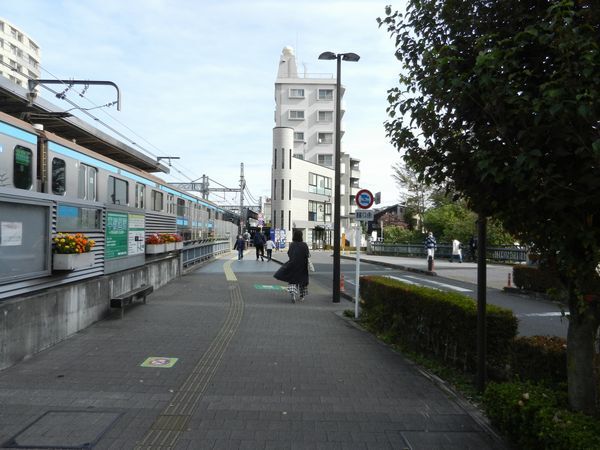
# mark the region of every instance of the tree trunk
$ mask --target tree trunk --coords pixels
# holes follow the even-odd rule
[[[567,355],[568,387],[569,402],[572,409],[589,414],[595,413],[597,404],[597,385],[594,371],[595,339],[599,324],[590,308],[585,308],[584,311],[575,311],[571,308],[571,316],[569,321]]]

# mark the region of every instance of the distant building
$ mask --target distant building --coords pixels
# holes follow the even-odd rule
[[[28,88],[28,79],[40,79],[40,48],[32,39],[11,23],[4,19],[0,18],[0,74],[13,82],[26,89]]]
[[[405,220],[405,214],[406,204],[397,204],[375,210],[374,215],[374,220],[369,222],[368,223],[368,234],[372,235],[373,231],[377,233],[377,238],[381,238],[383,235],[383,228],[387,226],[398,226],[406,229],[408,226]]]
[[[332,75],[298,74],[293,48],[285,47],[280,58],[275,88],[275,126],[273,130],[272,165],[272,224],[274,228],[284,228],[288,234],[297,229],[301,229],[308,244],[316,248],[332,244],[333,232],[335,137],[335,104],[336,78]],[[354,198],[359,189],[360,161],[341,151],[341,203],[340,207],[341,233],[349,233],[356,208]],[[343,124],[340,133],[343,138],[344,130]],[[342,105],[341,116],[345,112]],[[345,90],[342,86],[342,97]]]

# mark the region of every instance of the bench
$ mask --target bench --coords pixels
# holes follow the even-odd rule
[[[132,290],[111,298],[110,305],[111,308],[120,308],[121,311],[120,316],[123,317],[124,313],[124,309],[126,305],[130,305],[137,300],[142,299],[143,303],[146,304],[146,296],[153,292],[153,285],[143,285]]]

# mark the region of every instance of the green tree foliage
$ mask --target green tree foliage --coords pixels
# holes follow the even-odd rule
[[[434,185],[450,184],[467,199],[472,209],[484,215],[497,217],[510,232],[527,242],[531,242],[556,265],[570,293],[569,304],[570,315],[568,337],[569,398],[572,407],[589,412],[595,409],[597,396],[593,367],[594,341],[600,322],[600,302],[584,302],[584,295],[597,280],[595,269],[600,260],[600,178],[598,174],[600,155],[600,2],[592,0],[538,0],[533,2],[516,0],[409,0],[405,15],[386,7],[386,17],[377,21],[390,32],[397,46],[396,56],[404,65],[399,87],[390,90],[386,130],[393,144],[404,152],[407,164],[419,174],[420,179]]]
[[[420,231],[416,230],[412,230],[405,228],[397,226],[388,226],[384,228],[383,238],[385,243],[423,243],[423,235]]]

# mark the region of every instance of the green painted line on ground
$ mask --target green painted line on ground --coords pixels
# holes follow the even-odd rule
[[[258,290],[277,290],[277,291],[281,290],[285,290],[288,289],[284,286],[278,285],[269,285],[259,284],[255,284],[254,287]]]

